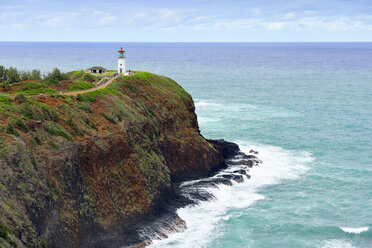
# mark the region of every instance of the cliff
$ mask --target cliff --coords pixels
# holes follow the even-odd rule
[[[168,78],[143,72],[130,77],[119,77],[108,87],[76,96],[50,95],[28,96],[19,95],[15,98],[5,94],[0,95],[0,245],[7,247],[115,247],[137,243],[140,239],[136,232],[138,226],[156,217],[165,205],[175,197],[174,190],[177,182],[208,175],[225,166],[224,159],[239,149],[233,144],[226,146],[224,142],[207,141],[200,135],[193,101],[190,95],[174,81]]]

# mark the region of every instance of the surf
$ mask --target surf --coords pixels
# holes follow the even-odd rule
[[[181,219],[185,221],[186,225],[186,230],[179,232],[168,232],[165,239],[154,240],[150,247],[207,247],[212,241],[218,237],[220,228],[233,217],[238,217],[241,212],[248,211],[250,206],[261,200],[265,200],[265,196],[260,192],[260,188],[270,185],[277,184],[284,180],[293,180],[297,179],[309,169],[307,163],[313,161],[312,153],[291,151],[278,147],[259,144],[253,145],[249,142],[238,141],[241,151],[247,154],[252,150],[260,152],[257,156],[263,163],[258,166],[253,166],[247,170],[247,175],[241,183],[231,180],[232,184],[231,186],[220,184],[216,187],[206,187],[202,189],[211,196],[208,200],[191,199],[197,201],[197,204],[178,209],[177,213]],[[231,172],[246,168],[246,166],[241,164],[234,164],[216,174],[214,178]],[[181,187],[190,186],[206,179],[202,179],[184,183]],[[192,198],[192,195],[186,195],[186,197]]]

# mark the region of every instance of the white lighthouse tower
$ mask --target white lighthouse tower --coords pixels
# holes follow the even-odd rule
[[[120,74],[124,74],[124,75],[128,74],[126,72],[125,57],[125,53],[124,55],[125,52],[122,47],[121,48],[118,52],[119,52],[118,61],[118,73]]]

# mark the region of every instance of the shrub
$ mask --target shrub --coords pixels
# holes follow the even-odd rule
[[[30,130],[28,128],[27,126],[24,122],[24,121],[18,118],[14,117],[11,121],[12,125],[16,128],[26,133]]]
[[[78,135],[83,136],[83,133],[78,126],[72,119],[73,118],[69,118],[64,122],[72,128],[73,134],[74,135]]]
[[[93,111],[91,105],[87,102],[81,102],[80,106],[78,107],[88,113],[92,113]]]
[[[133,83],[130,84],[125,85],[125,87],[131,91],[136,94],[138,94],[138,90],[137,86]]]
[[[38,135],[34,135],[33,137],[35,141],[38,145],[42,145],[43,143],[39,137]]]
[[[84,71],[82,70],[76,70],[78,71],[74,71],[67,73],[67,75],[70,80],[74,80],[80,78],[84,75]]]
[[[12,240],[11,239],[8,235],[15,232],[13,231],[8,228],[1,222],[0,223],[0,239],[2,239],[6,241],[13,247],[17,247],[16,243]]]
[[[6,127],[5,128],[6,133],[16,135],[14,136],[19,136],[19,134],[14,127],[13,123],[9,123],[11,122],[7,123]]]
[[[44,120],[44,118],[43,114],[40,109],[33,105],[27,102],[18,106],[18,112],[24,116],[30,119],[37,120]]]
[[[28,102],[21,104],[18,108],[18,112],[24,116],[30,119],[37,120],[46,120],[55,121],[55,122],[59,121],[59,117],[57,113],[55,108],[52,108],[47,105],[42,105],[40,108],[38,105],[29,103],[30,102]]]
[[[46,105],[42,105],[41,108],[41,110],[44,116],[44,119],[49,120],[56,122],[60,121],[59,120],[59,115],[57,113],[55,108],[52,108]]]
[[[44,82],[48,85],[62,86],[62,84],[57,80],[50,78],[44,78]]]
[[[6,69],[6,78],[9,82],[10,83],[15,83],[20,81],[21,79],[19,71],[16,68],[12,67],[8,67],[10,68]]]
[[[90,82],[92,83],[96,81],[96,77],[93,75],[89,73],[85,73],[82,77],[81,79],[84,81]]]
[[[46,77],[44,78],[46,79],[50,79],[60,81],[65,80],[69,79],[68,78],[66,74],[61,72],[58,68],[54,68],[52,72],[48,73]]]
[[[59,145],[53,142],[54,141],[49,141],[48,144],[53,148],[56,150],[59,150],[60,149]]]
[[[25,94],[18,94],[15,98],[15,100],[18,100],[22,103],[27,102],[27,98],[23,95]]]
[[[64,128],[65,127],[63,127],[56,123],[50,122],[43,124],[43,127],[46,132],[53,136],[59,136],[63,137],[68,140],[70,141],[74,141],[73,140],[72,138]]]
[[[95,94],[78,94],[77,99],[80,101],[84,102],[88,102],[92,103],[97,101],[96,100],[97,95]]]
[[[30,82],[26,82],[22,83],[22,85],[23,87],[16,91],[25,91],[35,89],[39,89],[47,87],[45,86],[47,85],[38,82],[28,81]]]
[[[0,86],[1,88],[5,88],[10,89],[11,87],[11,83],[10,85],[9,81],[6,80],[2,82],[1,81]]]
[[[113,123],[116,124],[117,122],[114,116],[111,115],[103,112],[101,114],[108,120]]]
[[[42,248],[47,248],[46,241],[43,239],[41,239],[39,243]]]

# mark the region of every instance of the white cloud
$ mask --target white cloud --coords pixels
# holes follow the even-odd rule
[[[182,22],[187,23],[194,20],[195,22],[195,15],[194,10],[170,9],[153,9],[151,10],[143,11],[135,13],[130,16],[128,21],[129,23],[141,25],[151,24],[152,27],[170,27]],[[201,17],[196,21],[200,21],[207,18],[206,16]]]
[[[20,11],[6,11],[8,12],[4,12],[0,14],[0,21],[10,21],[15,20],[19,17],[23,15],[24,13]]]
[[[295,16],[295,12],[292,12],[285,14],[282,19],[284,20],[288,20],[294,18]]]
[[[262,13],[261,9],[258,8],[254,8],[250,10],[253,14],[258,15]]]
[[[371,20],[367,17],[358,17],[360,18],[354,17],[333,16],[325,17],[314,16],[312,17],[305,17],[297,20],[293,22],[289,22],[288,25],[296,26],[297,28],[302,30],[307,29],[324,30],[333,31],[372,31],[372,24]]]
[[[92,16],[97,16],[104,13],[103,11],[95,10],[94,12],[93,10]]]
[[[117,16],[113,15],[110,13],[98,10],[96,10],[92,13],[92,17],[94,18],[96,25],[101,26],[103,26],[116,20],[117,18]]]
[[[286,23],[280,22],[271,22],[273,23],[268,23],[267,26],[267,30],[279,30],[283,29],[283,28],[285,24]]]
[[[56,27],[67,27],[72,25],[80,14],[76,13],[72,12],[74,13],[60,13],[53,17],[47,19],[41,24],[44,26],[55,28]]]

